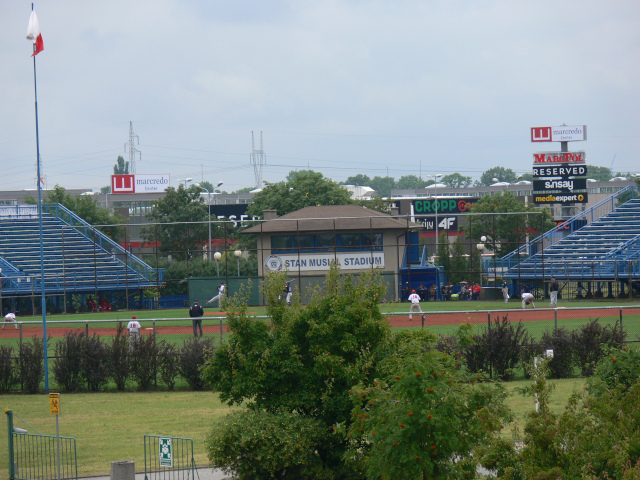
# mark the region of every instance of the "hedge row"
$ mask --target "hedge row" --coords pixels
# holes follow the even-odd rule
[[[610,347],[621,347],[626,336],[619,322],[614,325],[601,325],[596,318],[575,330],[569,331],[564,327],[545,331],[540,342],[534,342],[522,322],[510,323],[506,314],[501,320],[497,318],[489,327],[484,327],[480,333],[473,335],[473,344],[459,348],[457,338],[453,336],[442,336],[438,343],[438,349],[449,352],[462,351],[471,372],[485,372],[495,378],[507,380],[513,378],[515,371],[520,367],[526,372],[524,366],[531,363],[534,357],[543,355],[546,350],[553,350],[553,357],[549,363],[549,368],[553,378],[568,378],[574,376],[578,370],[581,375],[587,377],[593,375],[596,363],[605,356]]]
[[[67,392],[73,392],[81,390],[100,391],[112,380],[118,390],[124,390],[127,382],[134,381],[140,390],[148,390],[156,386],[159,381],[172,391],[178,377],[182,377],[193,390],[201,390],[206,386],[200,368],[205,362],[206,352],[214,350],[213,340],[193,338],[185,341],[182,348],[162,340],[157,342],[154,335],[141,337],[129,352],[129,335],[121,322],[111,343],[95,335],[89,337],[82,331],[70,331],[56,345],[51,371],[58,388]],[[31,341],[22,343],[15,356],[12,346],[0,346],[0,392],[10,392],[19,384],[23,393],[38,393],[44,377],[44,351],[42,339],[34,337]]]

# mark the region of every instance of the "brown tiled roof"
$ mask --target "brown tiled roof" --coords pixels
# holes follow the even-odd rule
[[[408,227],[420,227],[422,225],[410,222],[407,218],[394,218],[387,214],[372,210],[356,205],[332,205],[328,206],[312,206],[301,209],[273,220],[264,221],[259,224],[242,231],[242,233],[273,233],[303,231],[324,231],[339,230],[343,231],[364,230],[406,229]]]

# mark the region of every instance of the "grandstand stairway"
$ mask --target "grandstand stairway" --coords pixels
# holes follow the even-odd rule
[[[43,212],[42,220],[43,252],[46,294],[57,294],[65,292],[92,292],[96,291],[137,289],[156,286],[153,269],[131,255],[103,234],[75,216],[76,223],[82,222],[82,225],[71,225],[54,215]],[[4,294],[18,294],[39,293],[41,289],[40,276],[40,254],[39,221],[36,215],[0,216],[0,267],[2,267],[3,284],[2,289]],[[68,217],[73,214],[65,209]],[[62,207],[56,206],[55,212]]]

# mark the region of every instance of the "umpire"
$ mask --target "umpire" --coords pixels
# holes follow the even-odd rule
[[[192,318],[193,328],[194,337],[197,337],[198,328],[199,328],[200,336],[201,337],[203,333],[202,326],[202,317],[204,314],[203,308],[199,304],[197,299],[190,308],[189,313],[190,317]]]

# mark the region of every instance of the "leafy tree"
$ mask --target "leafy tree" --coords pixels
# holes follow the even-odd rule
[[[333,181],[325,177],[320,173],[308,170],[290,172],[285,182],[273,184],[267,183],[261,192],[254,195],[253,202],[247,209],[247,215],[251,216],[255,215],[261,217],[264,209],[276,209],[279,216],[284,215],[308,206],[325,205],[345,205],[353,203],[349,192]]]
[[[186,189],[180,184],[177,190],[172,187],[167,188],[165,197],[157,201],[148,216],[150,224],[144,227],[141,232],[141,236],[148,242],[153,242],[157,240],[160,244],[159,251],[172,254],[177,260],[183,260],[208,241],[207,210],[197,188],[193,187]]]
[[[468,373],[455,353],[451,355],[437,351],[435,347],[435,336],[422,330],[413,330],[396,335],[379,367],[376,381],[353,389],[350,395],[355,406],[352,413],[353,421],[349,430],[350,437],[361,440],[346,456],[363,456],[368,479],[386,478],[441,479],[474,477],[477,461],[472,454],[474,447],[497,440],[503,420],[507,420],[509,415],[504,403],[506,392],[499,385],[484,383],[476,384],[476,377]]]
[[[468,276],[470,268],[469,257],[465,255],[465,250],[463,242],[461,239],[462,237],[458,236],[452,246],[451,251],[450,272],[449,281],[454,285],[466,279],[468,280]]]
[[[124,159],[120,154],[117,158],[117,162],[114,166],[114,175],[125,175],[129,174],[129,162],[124,160]]]
[[[361,274],[357,279],[350,276],[341,277],[338,267],[333,265],[326,278],[324,295],[318,290],[304,309],[295,298],[292,306],[288,307],[278,300],[286,279],[284,272],[268,275],[262,292],[266,298],[271,322],[258,322],[247,314],[246,306],[237,304],[230,298],[228,305],[229,313],[228,324],[232,333],[228,341],[216,351],[204,370],[205,379],[219,392],[221,400],[231,405],[246,402],[249,409],[271,413],[289,412],[317,420],[323,432],[329,432],[331,427],[339,423],[350,423],[352,407],[348,391],[358,379],[366,380],[371,373],[371,365],[375,364],[377,347],[385,342],[389,334],[389,325],[380,313],[379,304],[385,292],[379,276],[374,273]],[[346,439],[331,434],[317,448],[325,466],[335,471],[344,467],[342,456],[347,447]],[[237,451],[236,457],[243,455],[243,451]]]
[[[509,168],[505,169],[504,167],[500,166],[496,166],[484,172],[480,178],[479,185],[483,185],[488,186],[493,184],[496,182],[492,179],[495,178],[500,182],[507,182],[512,183],[516,181],[517,176],[513,170]]]
[[[587,177],[595,180],[602,181],[609,181],[613,176],[610,168],[590,165],[587,165]]]
[[[459,173],[454,173],[449,175],[445,175],[442,179],[442,183],[446,185],[451,188],[466,188],[472,184],[472,178],[468,176],[464,176]]]
[[[101,187],[100,192],[102,194],[110,194],[112,190],[111,186],[109,185],[107,186],[105,186]]]
[[[348,177],[342,184],[347,185],[364,186],[368,186],[372,188],[370,184],[371,184],[371,179],[367,175],[359,174],[357,175]]]
[[[248,193],[255,189],[255,187],[245,187],[232,192],[234,194],[239,194]]]
[[[504,256],[525,243],[527,235],[534,237],[556,225],[552,222],[548,207],[542,210],[532,205],[526,206],[510,192],[498,192],[495,196],[486,195],[481,197],[470,209],[472,214],[469,218],[469,230],[471,238],[478,240],[483,236],[487,237],[486,245],[491,247],[495,246],[495,253],[500,257]],[[529,214],[534,211],[540,214]],[[504,213],[513,213],[508,216]]]
[[[396,188],[396,183],[394,178],[388,176],[384,177],[376,176],[371,181],[369,186],[377,191],[378,195],[385,197],[389,197],[391,190]]]
[[[534,178],[532,173],[524,173],[526,174],[519,175],[517,179],[517,181],[522,181],[524,180],[533,182]]]
[[[396,189],[419,189],[424,188],[427,184],[427,182],[421,178],[420,178],[415,175],[407,175],[400,177],[395,186]]]
[[[383,213],[389,214],[390,209],[389,202],[381,197],[377,196],[368,201],[363,199],[359,200],[354,200],[353,203],[364,207],[373,210]]]

